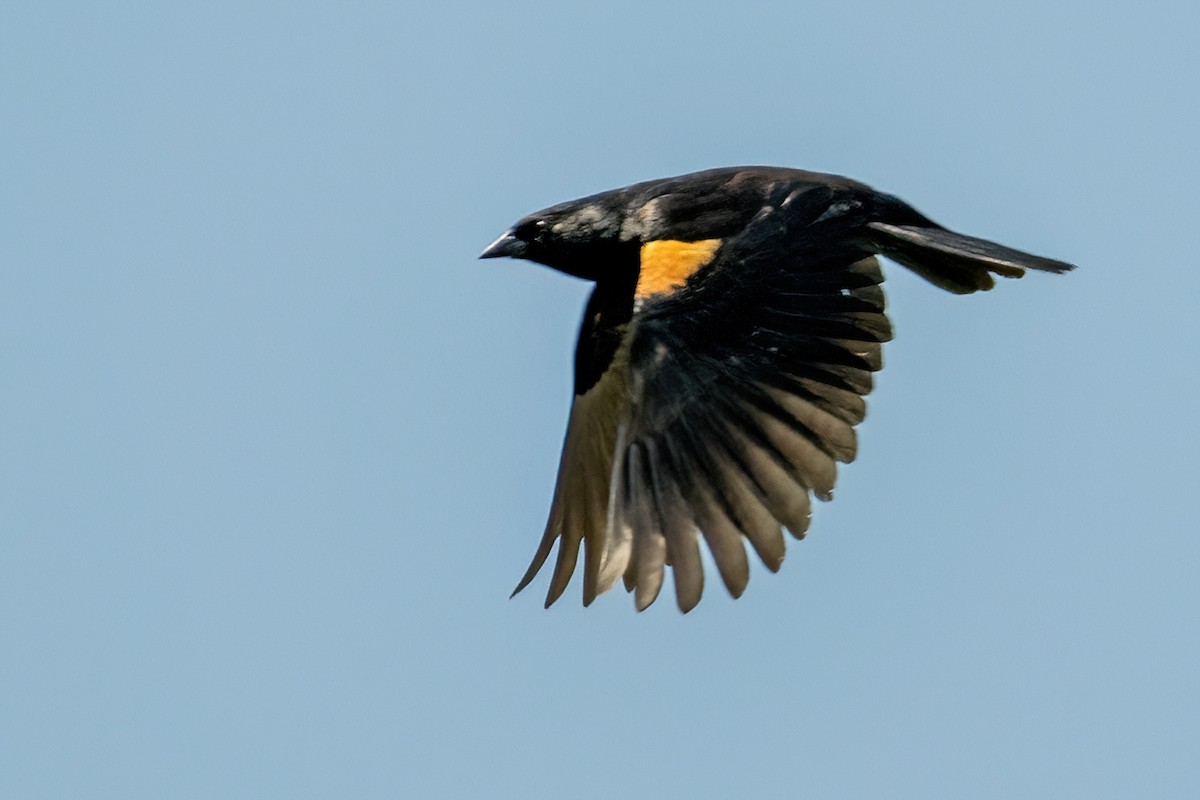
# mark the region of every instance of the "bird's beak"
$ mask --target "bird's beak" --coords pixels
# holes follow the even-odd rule
[[[527,243],[517,238],[510,229],[504,233],[482,251],[479,258],[483,259],[501,257],[509,257],[520,258],[526,253]]]

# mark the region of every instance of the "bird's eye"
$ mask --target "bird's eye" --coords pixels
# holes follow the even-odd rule
[[[532,242],[540,238],[547,226],[547,222],[542,219],[527,222],[519,226],[516,231],[516,235],[522,240],[528,242]]]

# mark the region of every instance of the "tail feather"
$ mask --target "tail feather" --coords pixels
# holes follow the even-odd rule
[[[1013,278],[1023,277],[1026,268],[1061,274],[1073,269],[1075,265],[1030,254],[986,240],[960,234],[938,227],[870,222],[867,227],[871,231],[872,241],[879,253],[897,262],[938,286],[951,292],[963,294],[990,289],[995,285],[991,273]]]

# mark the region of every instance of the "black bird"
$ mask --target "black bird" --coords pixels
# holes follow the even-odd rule
[[[785,168],[738,166],[635,184],[551,207],[525,217],[484,250],[481,258],[507,256],[531,260],[596,283],[584,314],[576,351],[574,397],[549,518],[539,548],[514,595],[531,582],[558,540],[558,554],[545,605],[559,599],[574,571],[581,543],[584,551],[583,601],[586,606],[621,577],[640,611],[657,599],[666,565],[672,567],[677,603],[685,613],[698,604],[704,586],[698,539],[703,536],[730,594],[740,597],[749,579],[744,537],[771,572],[780,569],[785,549],[782,528],[802,539],[810,522],[810,494],[830,500],[838,462],[852,462],[874,371],[881,369],[881,344],[891,339],[877,255],[887,256],[943,289],[960,294],[993,288],[992,274],[1020,278],[1027,268],[1062,274],[1074,266],[947,230],[895,197],[848,178]]]

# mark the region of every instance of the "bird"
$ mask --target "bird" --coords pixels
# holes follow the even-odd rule
[[[750,578],[747,545],[770,572],[779,571],[785,555],[785,531],[800,540],[808,533],[813,498],[831,500],[839,463],[850,463],[857,453],[856,431],[893,328],[886,313],[880,255],[944,290],[961,295],[994,288],[994,275],[1018,279],[1028,270],[1065,274],[1075,266],[946,229],[898,198],[850,178],[783,167],[749,166],[721,168],[647,181],[565,202],[525,216],[485,248],[479,258],[507,257],[532,261],[593,283],[574,350],[574,393],[548,519],[539,545],[513,596],[529,585],[558,545],[545,602],[547,609],[562,596],[583,552],[582,597],[585,607],[621,580],[640,612],[657,600],[669,567],[678,608],[685,614],[699,603],[704,587],[703,542],[729,595],[740,598]]]

